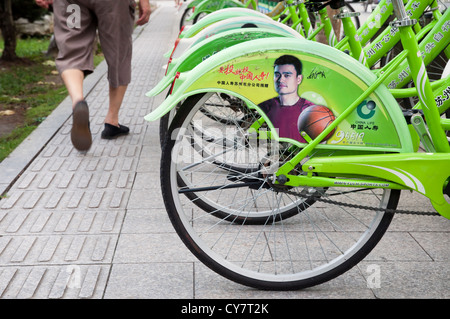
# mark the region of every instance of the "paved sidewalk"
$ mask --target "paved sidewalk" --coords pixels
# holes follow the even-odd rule
[[[125,97],[124,106],[121,110],[121,122],[131,127],[131,135],[112,141],[101,140],[100,135],[108,101],[108,84],[105,77],[106,65],[102,63],[86,81],[87,100],[90,106],[93,147],[87,154],[80,154],[72,146],[70,140],[70,100],[66,99],[55,111],[11,156],[0,164],[0,193],[6,192],[6,197],[0,200],[0,298],[95,298],[152,298],[156,299],[185,298],[228,298],[233,299],[256,298],[285,299],[308,298],[450,298],[450,253],[449,244],[450,221],[440,217],[398,215],[382,241],[370,255],[354,269],[332,281],[304,291],[288,292],[266,292],[248,288],[229,281],[217,275],[198,262],[184,246],[174,231],[167,217],[160,191],[159,178],[160,146],[158,136],[158,123],[147,123],[142,118],[159,104],[164,94],[150,100],[144,94],[154,86],[163,75],[164,54],[171,46],[178,33],[179,15],[173,5],[174,1],[157,1],[159,6],[146,26],[137,28],[135,34],[133,69],[133,80]],[[431,209],[428,201],[415,194],[403,193],[400,208]],[[379,274],[379,282],[372,280],[374,274]]]

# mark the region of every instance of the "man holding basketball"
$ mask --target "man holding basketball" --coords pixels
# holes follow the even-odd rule
[[[279,136],[294,139],[302,142],[306,142],[300,134],[297,125],[297,120],[302,111],[308,107],[315,104],[300,97],[298,93],[298,88],[301,83],[303,78],[302,73],[302,62],[297,58],[290,55],[283,55],[276,59],[274,63],[274,85],[278,96],[263,102],[259,105],[262,110],[269,118],[274,126],[278,131]]]

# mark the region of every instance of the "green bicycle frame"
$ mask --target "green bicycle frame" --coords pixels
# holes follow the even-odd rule
[[[325,8],[321,9],[319,13],[321,24],[313,34],[314,36],[323,28],[329,44],[340,50],[344,50],[350,48],[350,53],[355,59],[369,67],[373,66],[376,63],[392,49],[400,40],[400,36],[396,29],[389,26],[375,39],[367,47],[363,48],[381,28],[393,12],[393,8],[391,2],[387,3],[387,0],[382,0],[359,29],[355,30],[350,18],[342,18],[342,22],[346,31],[347,36],[336,44],[334,40],[334,31]],[[407,14],[408,13],[411,19],[418,19],[429,5],[432,8],[437,8],[437,4],[435,0],[426,0],[420,2],[416,0],[405,1]],[[445,23],[447,16],[441,19],[441,15],[438,10],[434,10],[433,14],[439,23]],[[426,29],[417,36],[419,40],[436,22],[428,24]],[[440,52],[438,47],[434,52]]]
[[[428,32],[427,36],[420,41],[419,46],[419,51],[426,66],[439,55],[438,54],[448,48],[450,41],[450,10],[447,10],[439,20],[434,25],[432,29]],[[386,85],[391,89],[402,87],[411,80],[411,73],[407,61],[404,61],[400,66],[398,71],[386,79]],[[400,36],[400,32],[397,32],[398,28],[394,31]]]

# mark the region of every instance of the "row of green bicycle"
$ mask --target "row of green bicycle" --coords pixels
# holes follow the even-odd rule
[[[219,11],[181,33],[170,58],[168,68],[172,70],[158,86],[152,90],[150,94],[158,94],[160,88],[165,86],[172,81],[177,72],[184,72],[218,51],[243,41],[268,36],[280,36],[299,36],[298,30],[305,30],[309,35],[308,39],[314,39],[319,31],[324,30],[329,44],[348,53],[369,67],[384,65],[398,52],[392,50],[399,42],[399,34],[396,29],[386,24],[392,14],[392,5],[382,0],[362,26],[356,30],[349,17],[354,17],[353,13],[344,11],[339,17],[345,24],[342,28],[348,35],[336,43],[333,28],[324,5],[313,2],[297,2],[293,0],[287,0],[284,6],[292,12],[292,17],[296,17],[294,27],[297,32],[281,23],[277,23],[255,10],[232,9]],[[409,1],[406,8],[411,19],[419,19],[429,11],[433,19],[422,28],[419,23],[414,26],[426,66],[431,65],[440,76],[450,54],[448,46],[448,39],[442,31],[446,26],[448,19],[448,11],[444,12],[444,17],[438,9],[437,1]],[[406,62],[397,74],[393,74],[387,87],[392,88],[404,87],[412,78],[403,75],[408,73]],[[313,30],[306,6],[310,4],[310,10],[318,10],[319,17]],[[244,34],[239,28],[252,26],[260,28],[248,28]],[[252,25],[248,24],[248,17],[252,17]],[[343,5],[345,10],[347,2],[338,2]]]
[[[171,84],[179,72],[184,73],[217,52],[241,42],[265,37],[282,36],[302,37],[297,31],[281,23],[275,22],[269,17],[254,10],[245,10],[241,8],[220,10],[182,32],[177,40],[172,53],[167,54],[169,61],[165,78],[147,94],[151,96],[158,94]],[[336,6],[342,5],[343,9],[340,18],[344,24],[342,29],[349,34],[336,44],[332,25],[324,4],[315,2],[298,2],[290,0],[279,3],[290,10],[295,21],[299,21],[305,30],[312,30],[310,21],[305,6],[310,5],[319,10],[319,19],[314,32],[308,31],[310,35],[309,39],[314,39],[319,31],[324,30],[326,38],[330,40],[329,44],[349,54],[373,69],[377,67],[376,72],[384,72],[387,62],[392,60],[399,52],[399,34],[397,29],[385,23],[392,17],[392,5],[383,0],[379,4],[361,27],[356,30],[351,20],[356,14],[346,12],[348,3],[339,1]],[[445,10],[444,15],[438,10],[438,5],[436,1],[409,1],[406,10],[412,18],[425,20],[423,16],[427,14],[432,17],[431,22],[427,21],[423,28],[418,22],[414,27],[425,64],[433,81],[440,78],[448,60],[449,50],[449,36],[445,37],[449,12]],[[385,83],[399,100],[403,107],[410,108],[417,102],[416,93],[412,90],[406,90],[396,91],[395,89],[411,85],[411,78],[407,63],[405,60],[387,79]],[[161,119],[161,140],[165,134],[171,115],[167,115]],[[433,88],[440,86],[436,91],[445,92],[446,84],[433,83]],[[301,15],[306,15],[306,19],[300,19]],[[251,25],[247,22],[251,16]],[[245,33],[240,29],[246,27]]]
[[[432,21],[422,25],[416,24],[428,7],[437,8],[437,2],[411,0],[405,4],[400,0],[382,1],[363,25],[357,31],[341,0],[296,2],[288,0],[284,4],[287,8],[312,7],[323,10],[325,4],[341,10],[338,18],[342,19],[345,37],[334,46],[303,37],[298,31],[255,10],[244,8],[226,8],[211,13],[182,31],[169,57],[166,74],[148,96],[168,92],[165,101],[145,118],[150,121],[167,119],[162,135],[161,180],[162,193],[169,217],[180,238],[199,260],[222,276],[242,284],[262,289],[288,290],[309,287],[335,278],[359,263],[379,242],[389,225],[397,209],[402,191],[411,191],[428,199],[430,204],[425,213],[450,217],[450,149],[447,133],[450,129],[450,121],[445,115],[450,105],[450,79],[447,73],[450,24],[447,11],[432,10]],[[447,67],[434,82],[426,65],[442,56]],[[419,101],[410,110],[400,107],[399,98],[415,98]],[[362,46],[366,59],[360,59],[354,46]],[[394,48],[401,40],[402,49],[394,53],[386,47]],[[382,27],[393,11],[395,18],[388,26]],[[382,50],[388,50],[377,59],[371,57]]]

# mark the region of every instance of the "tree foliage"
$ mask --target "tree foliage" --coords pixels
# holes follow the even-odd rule
[[[15,52],[16,48],[16,32],[14,24],[14,21],[20,17],[25,18],[32,22],[41,17],[46,13],[46,10],[37,6],[34,0],[0,0],[0,27],[2,38],[4,42],[4,48],[0,60],[9,61],[17,60],[17,56]]]

